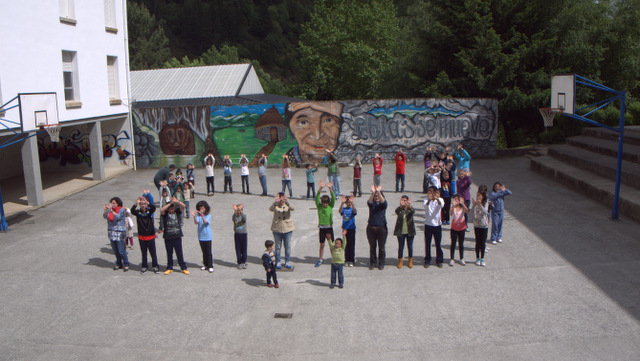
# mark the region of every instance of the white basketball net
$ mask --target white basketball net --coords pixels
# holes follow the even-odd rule
[[[553,126],[553,118],[554,120],[555,115],[558,111],[556,109],[550,108],[539,108],[540,113],[543,118],[545,127],[548,128]]]
[[[61,127],[60,124],[56,124],[52,125],[48,125],[44,127],[50,137],[51,141],[56,143],[59,142],[59,136]]]

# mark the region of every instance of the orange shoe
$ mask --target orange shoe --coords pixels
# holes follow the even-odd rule
[[[185,269],[186,270],[182,270],[182,273],[186,275],[188,275],[191,273],[189,271]]]

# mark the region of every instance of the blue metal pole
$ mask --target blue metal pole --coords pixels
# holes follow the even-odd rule
[[[619,219],[619,197],[621,178],[621,174],[622,158],[623,150],[624,128],[624,118],[626,110],[625,100],[626,96],[626,92],[622,91],[621,96],[619,127],[618,134],[619,132],[617,161],[616,178],[614,201],[614,206],[612,212],[611,218],[615,220]]]
[[[0,226],[0,231],[4,232],[8,231],[8,225],[5,218],[4,205],[3,207],[2,193],[0,188],[0,219],[1,217]]]

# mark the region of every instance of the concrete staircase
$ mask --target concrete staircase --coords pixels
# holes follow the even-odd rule
[[[615,187],[616,163],[618,140],[618,134],[602,128],[584,128],[581,135],[567,139],[567,144],[550,146],[546,155],[531,158],[531,169],[553,179],[577,192],[613,208]],[[625,127],[622,168],[622,176],[620,192],[619,211],[622,216],[640,222],[640,126],[629,126]]]

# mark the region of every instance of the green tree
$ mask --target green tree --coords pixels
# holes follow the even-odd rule
[[[155,16],[151,15],[145,6],[129,1],[127,4],[127,22],[129,43],[130,63],[131,70],[135,70],[160,68],[165,61],[169,60],[170,56],[169,41],[165,34],[161,21],[156,21]]]
[[[391,0],[354,1],[326,0],[317,0],[310,21],[303,25],[299,46],[301,61],[300,85],[298,91],[302,97],[314,99],[362,99],[379,97],[384,74],[392,69],[399,30],[395,6]]]

